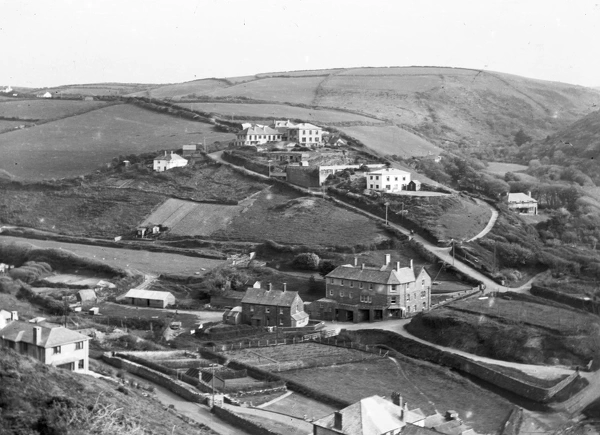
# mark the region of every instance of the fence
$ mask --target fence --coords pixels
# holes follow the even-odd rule
[[[336,330],[327,330],[305,335],[301,337],[283,338],[271,338],[260,340],[248,340],[247,342],[243,342],[228,344],[216,345],[209,347],[213,352],[224,351],[229,351],[250,348],[254,348],[275,346],[296,344],[311,341],[319,341],[324,338],[334,336],[340,333]]]

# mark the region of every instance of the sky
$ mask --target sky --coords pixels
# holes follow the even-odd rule
[[[265,0],[0,0],[0,85],[47,87],[65,84],[114,82],[141,83],[175,83],[210,77],[233,77],[268,72],[367,66],[443,66],[482,69],[586,86],[600,86],[600,0]]]

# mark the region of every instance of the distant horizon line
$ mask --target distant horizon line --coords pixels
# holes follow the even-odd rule
[[[533,80],[548,82],[567,84],[568,85],[600,90],[600,84],[592,85],[582,85],[556,80],[536,78],[507,72],[491,70],[481,68],[452,66],[426,65],[412,65],[408,66],[368,66],[346,67],[337,67],[314,69],[305,69],[278,71],[262,72],[252,74],[227,76],[219,77],[213,76],[173,82],[137,82],[117,81],[68,83],[51,86],[26,86],[7,84],[0,85],[0,87],[8,87],[32,90],[41,90],[74,86],[115,85],[136,85],[159,86],[167,86],[206,80],[224,80],[242,77],[256,77],[257,79],[268,78],[259,76],[278,75],[282,75],[287,73],[320,72],[336,70],[381,69],[432,68],[476,71],[484,73],[495,73],[515,76]]]

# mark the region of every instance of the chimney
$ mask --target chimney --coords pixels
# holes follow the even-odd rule
[[[531,191],[528,191],[527,194],[527,196],[531,197]]]
[[[403,400],[402,396],[396,391],[394,391],[391,396],[393,404],[402,408]]]
[[[18,315],[17,311],[11,311],[11,318],[10,316],[11,321],[18,320]]]
[[[272,289],[272,283],[268,283],[268,287],[267,291],[271,291]]]
[[[334,429],[342,430],[342,415],[341,413],[336,411],[335,413],[334,411]]]
[[[36,326],[34,327],[33,328],[33,343],[36,345],[41,345],[42,337],[42,331],[41,327],[37,326]]]
[[[164,153],[165,157],[167,156],[167,152],[166,149]]]
[[[287,283],[284,282],[283,285],[283,292],[286,292],[287,288]]]
[[[386,266],[390,264],[391,260],[391,254],[385,254],[385,263],[384,265]]]
[[[354,257],[354,265],[355,267],[358,266],[358,258],[356,257]]]
[[[411,258],[410,263],[410,268],[412,271],[413,267],[413,261]]]
[[[398,260],[396,263],[396,271],[399,271],[400,269],[400,263]]]
[[[361,269],[364,269],[365,268],[365,264],[363,262],[361,265]]]

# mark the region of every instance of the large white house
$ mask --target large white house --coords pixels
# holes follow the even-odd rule
[[[73,371],[88,371],[89,337],[63,327],[51,325],[44,323],[30,323],[17,320],[16,312],[11,312],[11,318],[0,314],[0,347],[13,349],[19,353],[33,357],[45,364],[67,369]]]
[[[299,124],[294,124],[287,126],[287,140],[295,142],[301,145],[314,146],[319,146],[323,145],[323,128],[307,123],[301,123]]]
[[[411,180],[411,176],[410,172],[405,171],[393,168],[386,168],[366,173],[366,177],[367,189],[385,192],[394,192],[404,190],[406,190]]]
[[[509,193],[507,198],[508,202],[508,206],[510,210],[521,214],[538,215],[538,204],[537,200],[533,199],[530,192],[524,193],[518,192],[520,193]]]
[[[159,156],[154,159],[153,163],[153,167],[154,171],[160,172],[171,169],[177,167],[182,167],[187,166],[188,160],[172,152],[169,155],[165,150],[164,156]]]
[[[283,136],[282,132],[267,126],[255,124],[242,124],[243,130],[237,134],[237,138],[235,143],[237,146],[252,145],[260,145],[268,143],[280,142]]]

